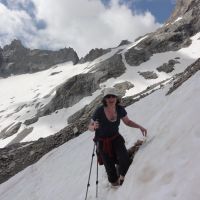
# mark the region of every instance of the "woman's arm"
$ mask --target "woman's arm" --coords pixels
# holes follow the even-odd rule
[[[124,123],[125,124],[130,127],[136,128],[140,129],[144,137],[145,135],[145,138],[147,134],[147,130],[145,128],[138,124],[129,119],[127,115],[126,116],[122,118],[122,120]]]

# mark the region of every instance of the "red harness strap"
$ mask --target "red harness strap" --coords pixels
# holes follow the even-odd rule
[[[115,135],[111,137],[105,138],[98,138],[98,140],[103,142],[103,152],[107,153],[110,157],[113,157],[112,148],[112,141],[120,135],[118,134]]]

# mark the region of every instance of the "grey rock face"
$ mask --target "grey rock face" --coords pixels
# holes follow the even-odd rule
[[[14,123],[10,125],[4,129],[0,132],[0,139],[4,139],[13,135],[18,131],[21,125],[21,122],[16,123],[15,125],[13,125]]]
[[[169,21],[170,23],[162,27],[155,32],[148,35],[148,37],[144,39],[137,45],[129,50],[125,55],[126,60],[129,65],[136,66],[148,60],[153,54],[158,53],[169,51],[175,51],[187,46],[191,44],[190,37],[199,32],[200,28],[200,17],[199,19],[200,11],[200,0],[178,0],[178,6],[174,13]],[[176,22],[172,21],[179,17],[181,12],[182,19]],[[179,5],[183,5],[183,9],[182,6]]]
[[[49,75],[52,76],[53,76],[62,72],[63,71],[57,71],[59,72],[54,72]]]
[[[172,14],[167,22],[168,23],[172,22],[178,18],[178,17],[182,16],[191,9],[195,9],[193,8],[199,5],[199,0],[176,0],[176,6]]]
[[[55,96],[48,105],[46,105],[40,113],[39,116],[47,115],[59,109],[66,108],[75,104],[78,102],[84,97],[91,95],[98,87],[99,81],[98,77],[95,77],[95,74],[91,73],[86,73],[88,74],[80,74],[75,76],[71,78],[59,88],[58,89]]]
[[[74,132],[74,126],[71,125],[63,129],[54,135],[46,138],[42,138],[37,141],[33,142],[23,143],[13,144],[2,149],[0,149],[0,184],[4,182],[14,175],[28,166],[36,162],[44,155],[53,149],[59,146],[69,140],[75,137],[79,134],[78,132]],[[87,128],[87,122],[84,121],[82,125],[80,121],[79,123],[81,127]]]
[[[6,133],[10,128],[11,127],[14,125],[14,122],[10,124],[6,127],[0,132],[0,139],[3,138],[7,138],[5,137]]]
[[[156,69],[160,72],[164,72],[169,73],[173,71],[174,69],[175,64],[180,63],[179,61],[175,60],[171,59],[173,60],[169,60],[168,63],[165,63],[161,66],[157,68]]]
[[[90,71],[91,73],[95,73],[95,76],[98,76],[100,78],[100,82],[103,82],[112,77],[116,78],[121,75],[125,72],[126,68],[122,60],[122,56],[120,54],[116,54],[114,55],[108,59],[95,65],[95,67],[91,70]]]
[[[30,118],[32,119],[25,120],[24,124],[27,126],[34,123],[38,121],[38,117],[34,116],[36,117]]]
[[[122,40],[120,44],[117,46],[121,46],[131,44],[131,42],[127,40]]]
[[[136,66],[140,65],[142,63],[147,61],[152,55],[152,53],[151,52],[144,49],[139,49],[131,48],[130,50],[125,53],[125,57],[126,61],[129,65]]]
[[[185,69],[183,73],[179,74],[177,78],[175,80],[172,87],[169,90],[166,95],[168,95],[175,91],[178,87],[179,87],[192,76],[198,71],[200,70],[200,59],[197,59],[196,61]]]
[[[134,86],[131,82],[127,81],[124,82],[115,84],[115,86],[114,86],[121,95],[119,96],[124,96],[125,95],[125,91],[130,89],[134,87]]]
[[[160,33],[159,31],[153,34],[151,34],[145,39],[140,42],[137,46],[132,48],[128,51],[125,54],[125,58],[128,64],[133,66],[137,66],[144,62],[145,62],[150,59],[151,56],[156,53],[160,53],[168,51],[175,51],[179,49],[190,45],[191,43],[189,36],[191,34],[185,34],[184,35],[182,31],[176,32],[169,32],[165,33],[160,30]]]
[[[104,81],[112,77],[116,77],[115,78],[119,76],[125,72],[125,66],[123,62],[122,61],[122,56],[117,54],[106,60],[102,62],[97,64],[89,73],[85,74],[80,74],[75,76],[71,78],[59,88],[57,89],[55,97],[52,99],[50,103],[43,108],[43,110],[38,113],[38,116],[48,115],[56,110],[69,107],[70,106],[72,106],[78,102],[83,98],[90,95],[99,88],[99,84]]]
[[[79,63],[81,63],[81,64],[86,62],[90,62],[107,53],[110,52],[110,49],[94,48],[96,49],[92,49],[85,57],[80,59]]]
[[[11,141],[9,142],[7,146],[10,146],[12,144],[20,143],[21,141],[33,131],[33,127],[29,127],[31,128],[26,128],[22,130],[22,131],[18,133],[16,137]]]
[[[158,77],[158,76],[155,72],[151,71],[148,71],[144,72],[140,72],[138,73],[146,79],[157,79]]]
[[[79,59],[75,51],[71,48],[65,48],[58,51],[42,50],[31,50],[27,48],[24,47],[19,40],[14,40],[10,45],[6,45],[3,49],[2,52],[2,59],[1,56],[1,52],[0,55],[0,76],[5,77],[10,76],[8,75],[15,74],[32,73],[47,69],[51,67],[53,65],[69,61],[72,61],[74,65],[75,64],[77,63]]]

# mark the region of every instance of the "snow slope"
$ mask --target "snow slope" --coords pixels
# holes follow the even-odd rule
[[[200,192],[199,188],[200,182],[200,175],[199,171],[200,157],[199,151],[200,141],[200,131],[199,117],[200,109],[199,105],[200,97],[200,72],[198,72],[169,96],[165,96],[169,86],[159,90],[127,108],[129,117],[135,121],[141,124],[148,129],[148,134],[147,143],[140,149],[128,171],[124,184],[118,189],[111,188],[106,179],[106,175],[103,166],[99,170],[99,200],[130,200],[134,199],[149,200],[189,200],[200,200]],[[27,168],[10,179],[6,182],[0,185],[0,200],[7,200],[81,200],[85,198],[86,188],[93,145],[92,139],[94,134],[88,131],[80,136],[55,149],[47,154],[35,164]],[[141,133],[137,130],[121,124],[120,131],[125,138],[127,147],[133,144],[138,138],[142,138]],[[88,200],[96,199],[95,195],[96,161],[94,161],[91,179],[91,186],[89,189]]]
[[[128,49],[133,47],[144,38],[142,38],[138,41],[131,44],[118,47],[113,49],[108,53],[104,55],[92,62],[74,66],[72,63],[66,63],[55,66],[48,70],[32,74],[26,74],[17,76],[13,76],[5,79],[0,79],[1,88],[0,89],[0,132],[14,122],[23,122],[27,119],[31,118],[36,114],[37,110],[49,102],[53,97],[58,86],[63,83],[69,78],[80,73],[86,73],[95,66],[95,64],[104,60],[114,55],[115,53],[120,52],[123,57],[123,61],[127,69],[125,73],[116,79],[111,78],[104,83],[100,85],[101,89],[94,92],[92,96],[83,98],[80,102],[71,107],[58,110],[57,112],[47,116],[39,118],[37,122],[28,126],[22,125],[16,134],[5,139],[0,139],[0,147],[4,147],[16,137],[20,132],[26,128],[33,127],[33,131],[22,141],[30,141],[39,139],[41,137],[46,137],[55,133],[67,126],[67,118],[90,102],[99,94],[104,87],[109,87],[124,81],[129,81],[134,84],[135,87],[126,91],[126,96],[132,95],[142,91],[151,85],[171,77],[175,74],[181,72],[189,65],[195,61],[199,57],[200,43],[199,36],[200,38],[200,32],[190,39],[192,39],[192,44],[188,47],[175,52],[170,52],[155,54],[147,62],[143,63],[139,66],[130,66],[125,62],[124,54]],[[155,69],[171,59],[174,59],[178,57],[180,63],[175,64],[175,70],[168,74],[163,72],[159,72]],[[158,78],[156,79],[147,80],[138,74],[139,70],[140,72],[147,71],[153,71],[158,74]],[[52,72],[57,74],[51,76]]]
[[[74,65],[70,62],[55,66],[47,70],[40,72],[32,74],[25,74],[16,76],[12,76],[4,79],[0,79],[0,97],[1,95],[0,104],[0,131],[1,131],[8,126],[14,122],[23,122],[27,119],[33,118],[37,111],[37,110],[45,105],[52,99],[55,94],[56,89],[59,85],[63,83],[69,78],[77,74],[86,72],[89,70],[85,70],[85,65]],[[51,121],[49,121],[47,116],[47,120],[40,123],[41,127],[44,127],[43,130],[46,129],[43,136],[47,136],[47,133],[50,128]],[[0,147],[3,146],[12,140],[17,135],[16,134],[10,137],[5,140],[0,140]],[[20,128],[19,132],[25,128],[25,125]],[[64,118],[62,126],[64,125],[64,121],[68,118]],[[53,73],[57,73],[56,75],[50,75]],[[56,123],[58,122],[56,119]],[[47,123],[48,125],[44,124]]]

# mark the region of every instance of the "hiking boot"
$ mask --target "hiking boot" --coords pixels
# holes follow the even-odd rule
[[[119,179],[118,180],[118,184],[121,185],[123,184],[124,180],[124,176],[120,175]]]
[[[115,182],[111,183],[112,186],[119,186],[120,185],[118,180]]]

